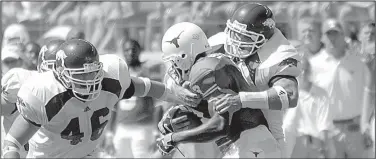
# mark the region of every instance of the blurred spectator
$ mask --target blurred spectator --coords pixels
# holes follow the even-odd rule
[[[369,67],[371,71],[374,71],[375,67],[375,23],[373,22],[369,22],[365,23],[361,26],[359,34],[360,44],[360,52],[359,52],[364,61]]]
[[[310,158],[335,157],[335,149],[333,140],[334,128],[332,121],[332,115],[329,109],[329,98],[325,90],[312,84],[309,78],[311,74],[309,62],[305,63],[303,76],[299,82],[299,99],[297,107],[288,110],[285,116],[283,124],[287,146],[286,147],[287,155],[293,158]]]
[[[371,73],[369,77],[365,77],[367,80],[366,85],[368,86],[365,90],[364,100],[362,113],[361,118],[361,131],[364,137],[365,144],[369,144],[369,156],[367,157],[374,158],[375,156],[375,85],[376,75],[375,70],[376,66],[375,51],[375,22],[368,22],[363,24],[360,30],[359,36],[361,44],[360,53],[363,60],[367,65]],[[371,146],[370,142],[374,143]]]
[[[136,72],[139,72],[135,70],[141,69],[140,68],[142,63],[141,63],[139,58],[141,51],[141,47],[137,41],[131,39],[126,41],[125,42],[124,40],[122,45],[123,55],[128,65],[131,68]]]
[[[301,42],[301,46],[297,46],[299,53],[305,57],[308,57],[304,59],[306,59],[318,53],[324,46],[322,42],[321,41],[322,34],[321,29],[321,24],[313,19],[310,19],[306,18],[308,19],[303,19],[298,22],[298,38]]]
[[[369,152],[367,157],[371,158],[375,158],[375,91],[375,87],[376,77],[375,68],[373,68],[370,74],[370,76],[366,77],[365,76],[366,82],[366,86],[367,86],[364,91],[364,100],[362,104],[363,107],[361,117],[361,121],[360,125],[364,140],[363,140],[365,145],[367,146]]]
[[[27,29],[24,25],[20,24],[12,24],[7,27],[6,28],[4,32],[3,37],[2,47],[9,44],[20,43],[26,44],[30,39],[29,34]]]
[[[119,158],[148,158],[154,154],[160,154],[155,147],[156,135],[152,135],[157,133],[157,119],[154,119],[154,114],[158,108],[155,108],[155,100],[149,97],[133,97],[129,99],[119,101],[116,107],[117,111],[112,115],[116,116],[116,123],[113,128],[114,129],[114,136],[106,139],[107,148],[115,149],[115,156]],[[134,40],[123,41],[123,54],[128,64],[130,73],[133,76],[148,77],[154,73],[149,72],[152,68],[146,68],[143,62],[140,62],[139,57],[141,50],[139,43]],[[157,80],[161,81],[161,79],[156,79],[150,78],[153,80]],[[157,76],[151,76],[152,77],[159,77]]]
[[[81,29],[77,28],[73,28],[68,32],[66,40],[75,39],[85,39],[85,34]]]
[[[345,40],[343,28],[337,20],[329,19],[323,23],[323,40],[325,47],[323,50],[309,60],[309,64],[312,66],[310,80],[311,78],[313,84],[320,87],[325,90],[330,98],[330,113],[333,113],[333,122],[336,130],[340,132],[334,137],[336,149],[336,158],[342,158],[348,157],[350,158],[357,157],[364,158],[365,147],[359,125],[361,112],[359,105],[362,103],[363,99],[365,84],[364,79],[368,76],[369,72],[367,67],[355,53],[351,53]]]
[[[14,45],[8,45],[3,47],[1,51],[2,69],[2,73],[3,75],[11,69],[14,68],[18,67],[22,67],[23,63],[23,61],[22,57],[24,53],[25,48],[24,47],[22,44],[18,44]]]
[[[37,70],[38,59],[39,53],[41,49],[40,45],[34,42],[28,42],[25,47],[25,58],[26,58],[24,62],[25,68],[29,70]]]

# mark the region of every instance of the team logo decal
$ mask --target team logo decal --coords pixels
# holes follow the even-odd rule
[[[178,36],[169,41],[164,41],[170,43],[170,44],[174,44],[176,48],[179,48],[180,47],[178,43],[178,39],[180,39],[180,35],[185,31],[183,30]]]
[[[291,67],[292,66],[298,67],[297,66],[298,61],[296,59],[292,58],[288,58],[284,60],[278,65],[281,66],[286,66],[287,65]]]
[[[274,28],[275,26],[275,21],[273,19],[269,18],[267,19],[265,19],[267,20],[262,23],[265,27],[266,26],[270,28]]]
[[[20,98],[18,96],[16,103],[16,105],[24,107],[26,107],[26,105],[24,101]]]
[[[264,151],[261,149],[257,148],[253,148],[249,150],[254,156],[256,158],[260,158],[258,157],[263,158],[264,156]]]
[[[63,50],[59,50],[56,54],[56,60],[57,66],[61,66],[58,68],[56,68],[58,72],[62,71],[63,68],[61,67],[64,66],[64,60],[67,56]]]

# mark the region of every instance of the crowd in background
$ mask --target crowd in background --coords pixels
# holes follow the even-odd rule
[[[368,143],[368,139],[374,135],[366,124],[374,117],[374,99],[364,99],[362,87],[369,87],[374,92],[374,84],[369,86],[363,81],[368,73],[374,82],[375,60],[375,29],[374,16],[375,4],[364,2],[260,2],[269,6],[273,11],[278,27],[297,49],[303,58],[304,71],[299,80],[300,96],[298,107],[287,111],[285,116],[284,125],[287,144],[285,149],[291,157],[318,157],[322,153],[319,149],[326,145],[330,149],[335,149],[337,154],[342,153],[344,157],[358,157],[374,149],[374,145]],[[165,67],[161,60],[161,42],[164,31],[173,24],[178,22],[187,21],[195,23],[202,27],[208,37],[223,31],[227,19],[231,14],[242,2],[83,2],[69,1],[71,2],[2,2],[2,29],[3,35],[1,51],[2,75],[12,68],[21,67],[31,70],[37,70],[38,55],[44,43],[56,39],[65,39],[75,38],[86,39],[95,45],[101,54],[117,54],[126,60],[132,75],[143,76],[159,81],[163,81]],[[160,157],[154,142],[158,135],[156,123],[158,122],[168,105],[147,97],[143,98],[133,98],[118,102],[116,109],[121,110],[115,115],[119,115],[116,134],[107,138],[103,145],[109,151],[117,151],[116,157],[128,158],[133,157]],[[186,145],[185,150],[189,157],[202,157],[203,152],[193,145]],[[333,28],[323,21],[334,17]],[[144,105],[161,105],[163,106],[150,109]],[[362,112],[361,105],[373,105]],[[326,133],[322,136],[321,130],[337,130]],[[367,155],[361,157],[374,157],[374,150]],[[347,75],[340,70],[350,70],[351,74]],[[23,43],[12,43],[19,40]],[[328,124],[328,119],[334,123]],[[338,112],[330,115],[329,112]],[[373,112],[367,114],[363,112]]]

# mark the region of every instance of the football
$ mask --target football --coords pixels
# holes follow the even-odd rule
[[[196,115],[191,109],[190,107],[186,106],[177,106],[179,107],[176,111],[172,116],[171,122],[174,118],[175,119],[182,116],[187,116],[187,119],[190,123],[191,124],[187,126],[182,129],[178,129],[172,122],[171,125],[172,127],[174,132],[177,132],[187,130],[200,126],[202,123],[201,118]]]

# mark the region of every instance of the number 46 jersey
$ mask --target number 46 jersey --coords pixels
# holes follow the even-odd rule
[[[52,71],[46,72],[39,75],[35,76],[22,86],[18,94],[17,107],[23,117],[31,123],[40,127],[36,134],[29,141],[30,147],[28,157],[33,158],[82,158],[94,151],[101,140],[102,133],[111,116],[111,111],[118,100],[130,92],[132,95],[134,91],[125,91],[130,88],[131,81],[126,62],[115,55],[101,55],[99,59],[103,63],[104,77],[102,84],[102,89],[99,97],[91,102],[83,102],[74,97],[70,89],[67,90],[55,77]]]

